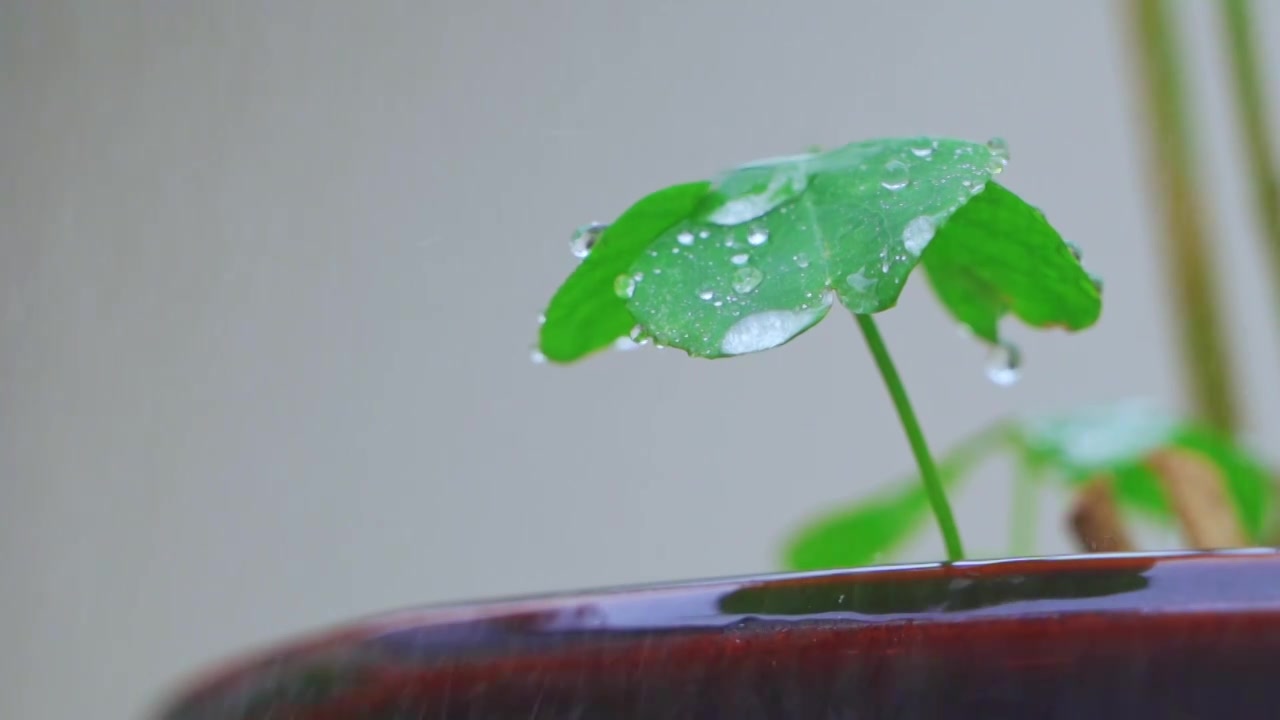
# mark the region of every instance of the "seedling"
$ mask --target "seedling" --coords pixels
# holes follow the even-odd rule
[[[1077,251],[1062,239],[1040,211],[994,181],[1008,163],[1008,150],[1000,139],[983,144],[948,139],[912,138],[865,141],[828,151],[747,163],[710,180],[674,185],[643,198],[610,225],[584,227],[575,238],[575,251],[585,258],[550,301],[541,330],[539,352],[552,362],[569,363],[620,342],[653,342],[705,358],[722,358],[767,350],[785,344],[821,320],[837,301],[853,314],[888,390],[919,468],[922,490],[941,530],[950,560],[965,555],[944,488],[953,468],[938,469],[873,316],[894,306],[909,275],[921,262],[938,299],[952,316],[993,349],[993,380],[1009,380],[1017,370],[1018,350],[999,336],[999,320],[1009,313],[1032,327],[1080,330],[1096,322],[1101,310],[1100,284],[1082,268]]]
[[[1074,493],[1091,484],[1104,484],[1123,516],[1170,528],[1179,520],[1170,486],[1188,462],[1197,462],[1212,472],[1204,481],[1221,486],[1243,544],[1268,545],[1275,537],[1276,487],[1266,466],[1223,433],[1204,424],[1182,420],[1146,402],[1127,401],[1106,406],[1083,409],[1063,416],[1001,422],[960,443],[939,462],[940,479],[949,490],[960,486],[988,458],[1000,452],[1012,458],[1016,468],[1010,552],[1015,555],[1033,554],[1037,491],[1049,482]],[[810,570],[865,565],[889,556],[922,528],[929,502],[915,477],[902,480],[865,499],[827,511],[794,534],[785,548],[784,563],[789,569]]]

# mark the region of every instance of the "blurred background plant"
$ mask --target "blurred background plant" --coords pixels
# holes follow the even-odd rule
[[[1191,417],[1183,419],[1145,403],[1122,401],[1114,406],[1086,409],[1074,415],[1004,422],[961,444],[941,463],[948,485],[962,483],[990,454],[1006,453],[1014,459],[1015,474],[1009,552],[1016,555],[1033,554],[1038,491],[1043,482],[1065,483],[1076,497],[1063,519],[1084,551],[1137,550],[1129,525],[1144,520],[1178,527],[1185,547],[1203,549],[1279,543],[1276,533],[1276,482],[1263,461],[1240,438],[1243,397],[1232,357],[1242,344],[1231,345],[1223,304],[1217,246],[1228,238],[1213,231],[1205,175],[1199,168],[1195,93],[1187,80],[1178,4],[1169,0],[1126,0],[1125,20],[1136,94],[1143,97],[1150,197],[1164,227],[1162,256],[1166,290],[1176,318],[1185,391],[1191,402]],[[1240,139],[1240,160],[1249,178],[1260,260],[1269,267],[1272,295],[1280,304],[1280,195],[1266,90],[1249,0],[1221,0],[1217,3],[1224,56],[1223,74],[1230,78]],[[923,528],[927,504],[918,480],[913,478],[823,515],[800,530],[785,549],[785,566],[794,569],[823,569],[882,561]],[[1274,385],[1248,397],[1274,402]],[[1280,305],[1272,314],[1280,322]]]
[[[751,158],[883,136],[1006,137],[1013,159],[1002,181],[1042,207],[1107,284],[1102,319],[1081,335],[1007,328],[1025,363],[1017,385],[996,388],[983,379],[985,347],[959,335],[923,281],[912,282],[880,325],[934,449],[952,467],[954,508],[972,558],[1023,552],[1062,553],[1078,546],[1071,513],[1088,483],[1070,468],[1046,469],[1038,483],[1010,485],[1026,452],[1000,431],[966,450],[974,431],[993,423],[1029,439],[1046,419],[1064,422],[1130,395],[1153,400],[1118,414],[1221,436],[1181,375],[1179,322],[1157,199],[1132,3],[951,0],[743,2],[739,0],[431,0],[161,3],[138,0],[9,0],[0,4],[0,571],[1,718],[136,717],[173,681],[241,650],[381,608],[597,586],[750,573],[777,568],[786,533],[812,514],[908,486],[883,484],[909,471],[912,460],[870,359],[848,321],[824,323],[784,349],[723,363],[693,362],[671,351],[610,354],[568,372],[528,362],[534,313],[575,259],[564,247],[568,229],[615,215],[647,190]],[[1255,242],[1255,184],[1245,162],[1221,2],[1167,3],[1176,20],[1196,175],[1236,393],[1234,442],[1274,467],[1280,462],[1275,299]],[[1167,495],[1161,512],[1120,486],[1110,492],[1135,547],[1188,545]],[[1280,3],[1250,4],[1257,68],[1275,69]],[[945,551],[925,512],[915,535],[870,562],[937,560]],[[1265,71],[1258,99],[1274,116],[1278,74]],[[1009,512],[1038,498],[1041,515]]]

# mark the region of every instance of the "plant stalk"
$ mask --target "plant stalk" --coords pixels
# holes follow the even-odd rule
[[[1280,293],[1280,179],[1275,164],[1275,153],[1271,141],[1264,86],[1252,24],[1252,12],[1248,0],[1223,0],[1220,6],[1225,34],[1224,41],[1229,51],[1234,84],[1238,118],[1241,124],[1243,148],[1250,171],[1255,207],[1271,267],[1273,292]]]
[[[1014,490],[1012,511],[1010,544],[1013,555],[1025,557],[1035,553],[1035,531],[1038,518],[1041,477],[1040,469],[1024,458],[1020,461],[1014,481]]]
[[[1166,0],[1130,0],[1131,23],[1143,89],[1146,95],[1151,179],[1156,188],[1164,218],[1168,282],[1180,327],[1181,355],[1196,415],[1223,432],[1233,436],[1238,426],[1238,398],[1224,336],[1218,289],[1215,281],[1213,256],[1208,249],[1205,232],[1206,222],[1195,180],[1197,175],[1180,63],[1181,50],[1174,34]]]
[[[957,526],[936,466],[903,384],[888,352],[887,348],[871,315],[855,314],[856,318],[868,347],[874,358],[896,410],[919,469],[924,486],[945,543],[948,559],[953,562],[964,559],[964,552]]]

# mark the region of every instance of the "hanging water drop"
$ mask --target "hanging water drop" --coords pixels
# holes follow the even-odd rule
[[[692,232],[684,231],[677,234],[676,239],[680,245],[691,246],[694,242],[694,236]]]
[[[766,350],[785,343],[817,322],[826,312],[833,302],[833,297],[825,294],[820,305],[801,311],[777,310],[764,311],[743,317],[732,325],[721,339],[720,350],[724,355],[738,355]]]
[[[936,229],[936,222],[931,216],[919,216],[909,222],[903,231],[902,240],[905,248],[914,255],[919,256],[934,236]]]
[[[1021,354],[1018,346],[1005,342],[999,342],[991,347],[985,366],[986,375],[991,382],[999,386],[1007,387],[1017,383],[1021,376]]]
[[[886,189],[892,191],[900,190],[906,187],[909,182],[909,169],[907,165],[901,161],[895,159],[886,163],[883,170],[880,184]]]
[[[634,295],[636,284],[634,277],[623,273],[615,278],[614,287],[615,294],[620,298],[625,299],[629,299]]]
[[[547,361],[547,356],[536,347],[533,347],[530,352],[530,359],[533,364],[545,364]]]
[[[769,234],[767,230],[763,229],[753,229],[747,237],[748,244],[752,246],[759,246],[767,242]]]
[[[628,352],[639,348],[643,345],[626,336],[623,336],[616,339],[613,344],[613,349],[617,351]]]
[[[865,276],[865,267],[860,269],[855,273],[851,274],[846,278],[846,282],[855,292],[864,293],[873,290],[877,284],[879,280]]]
[[[922,138],[919,144],[913,145],[910,150],[913,155],[920,158],[927,158],[932,155],[933,151],[932,143]]]
[[[537,319],[538,325],[544,325],[546,322],[546,314],[539,314]]]
[[[1008,145],[1003,138],[993,137],[986,144],[990,154],[990,159],[988,163],[988,171],[992,174],[998,174],[1003,171],[1009,162],[1010,156]]]
[[[571,254],[580,259],[587,257],[596,243],[607,228],[607,224],[593,222],[577,228],[571,236],[570,245]]]
[[[726,199],[706,217],[710,222],[724,226],[738,225],[759,218],[781,205],[794,199],[804,192],[808,183],[807,155],[797,158],[785,158],[761,161],[744,166],[724,174],[715,181],[713,190]]]
[[[742,267],[734,273],[732,284],[734,291],[743,294],[749,293],[756,289],[764,279],[763,273],[758,269],[750,267]]]
[[[749,261],[750,257],[747,253],[739,253],[731,256],[730,260],[733,265],[739,266],[744,265]]]

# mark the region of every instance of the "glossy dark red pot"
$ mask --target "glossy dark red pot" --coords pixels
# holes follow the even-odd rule
[[[880,719],[884,718],[1077,719],[1280,718],[1280,555],[1269,550],[1209,554],[1092,556],[880,568],[663,586],[412,611],[367,620],[233,665],[186,691],[160,715],[168,720],[284,720],[498,718],[725,718]]]

